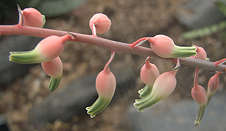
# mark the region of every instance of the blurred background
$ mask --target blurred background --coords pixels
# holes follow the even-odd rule
[[[226,78],[223,74],[220,79],[220,89],[209,104],[202,122],[199,128],[193,128],[193,122],[199,106],[193,101],[190,95],[190,91],[193,85],[193,72],[194,68],[182,66],[177,75],[177,88],[167,100],[162,101],[153,107],[142,112],[136,112],[133,106],[134,99],[138,98],[138,90],[144,86],[139,78],[139,70],[144,62],[144,57],[124,53],[117,54],[111,65],[111,68],[117,79],[117,86],[116,93],[111,104],[104,112],[92,119],[86,113],[85,108],[93,103],[97,97],[95,86],[95,77],[103,68],[110,55],[108,50],[84,43],[72,43],[68,42],[61,57],[64,64],[64,76],[59,89],[51,93],[48,88],[49,78],[41,69],[39,64],[31,65],[21,65],[8,62],[9,51],[22,51],[32,49],[42,39],[38,38],[25,36],[0,36],[0,131],[31,131],[33,130],[54,131],[161,131],[165,130],[170,131],[226,131],[226,105],[225,84]],[[0,5],[0,24],[16,24],[18,20],[18,14],[15,3],[19,3],[22,8],[30,7],[34,7],[40,10],[47,18],[46,28],[76,32],[80,33],[91,34],[88,23],[93,14],[101,12],[109,16],[112,21],[112,26],[109,32],[101,36],[108,39],[130,43],[143,36],[151,36],[159,34],[164,34],[173,38],[177,45],[191,45],[193,44],[204,47],[211,61],[215,61],[226,56],[225,47],[226,47],[225,16],[226,5],[224,0],[127,0],[20,0],[1,0]],[[168,62],[154,58],[150,61],[157,65],[161,73],[170,70],[173,65]],[[208,79],[216,72],[201,69],[199,80],[200,84],[207,88]]]

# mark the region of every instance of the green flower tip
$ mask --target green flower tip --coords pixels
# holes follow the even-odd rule
[[[30,64],[39,63],[45,60],[44,59],[44,58],[41,57],[39,53],[38,54],[36,50],[33,50],[31,51],[15,52],[10,52],[9,59],[9,61],[21,64]]]
[[[153,96],[149,95],[145,97],[140,99],[136,99],[134,105],[133,103],[134,107],[138,110],[137,111],[141,112],[145,109],[150,107],[157,103],[161,100],[161,98],[151,97]]]
[[[89,114],[91,118],[93,118],[98,114],[104,111],[106,107],[110,104],[111,100],[110,98],[110,100],[106,98],[101,97],[99,96],[98,98],[91,106],[87,107],[86,106],[87,114]]]
[[[61,77],[57,77],[57,78],[52,77],[51,76],[50,81],[49,87],[50,91],[53,91],[58,88],[61,80]]]
[[[176,58],[181,57],[186,57],[195,56],[197,54],[196,50],[198,49],[194,46],[188,47],[179,46],[175,46],[174,50],[172,54],[172,57]]]
[[[138,93],[140,98],[143,98],[147,96],[151,93],[152,89],[152,86],[146,85],[145,86],[145,87],[139,90]]]
[[[205,111],[207,105],[205,103],[204,105],[200,105],[197,117],[194,123],[194,126],[197,127],[199,126],[204,115]]]

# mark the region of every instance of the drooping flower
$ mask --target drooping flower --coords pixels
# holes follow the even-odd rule
[[[207,97],[208,95],[208,102],[211,98],[213,94],[214,95],[216,92],[219,86],[219,77],[221,73],[222,72],[218,72],[216,73],[209,79],[208,84]]]
[[[50,80],[49,88],[52,92],[53,91],[57,88],[58,88],[59,85],[63,74],[63,65],[61,60],[59,56],[50,61],[46,62],[42,62],[41,65],[44,72],[51,77]]]
[[[199,105],[199,109],[198,114],[194,123],[195,126],[198,126],[200,123],[204,115],[207,104],[208,101],[206,92],[205,88],[204,88],[200,85],[198,83],[198,74],[199,70],[200,69],[196,68],[195,73],[194,82],[194,86],[191,91],[191,93],[193,100],[197,102]]]
[[[69,35],[65,35],[63,36],[50,36],[46,38],[39,42],[37,46],[32,50],[31,51],[17,52],[10,52],[9,61],[16,62],[14,63],[26,64],[39,63],[49,61],[55,58],[60,55],[64,48],[64,44],[66,41],[71,39],[71,36]]]
[[[150,95],[149,95],[143,99],[139,99],[135,100],[134,106],[138,111],[142,111],[144,109],[148,107],[150,107],[158,102],[163,99],[167,98],[174,90],[176,86],[176,78],[175,78],[177,70],[173,70],[173,71],[166,72],[159,75],[155,81]]]
[[[105,110],[105,109],[110,103],[113,97],[115,91],[116,85],[116,79],[113,73],[111,72],[109,67],[108,67],[114,57],[114,54],[116,53],[113,52],[110,59],[109,60],[102,71],[97,75],[96,82],[96,89],[98,94],[98,98],[97,99],[90,107],[86,107],[87,112],[90,116],[92,118],[96,116],[98,114]]]
[[[196,48],[195,46],[189,47],[178,46],[174,44],[174,41],[169,37],[165,35],[157,35],[153,37],[146,37],[139,39],[135,42],[134,42],[130,45],[132,48],[136,46],[138,44],[140,44],[140,42],[145,40],[149,41],[150,45],[151,48],[154,53],[161,57],[166,58],[174,58],[183,57],[187,57],[191,56],[196,55]]]
[[[92,33],[95,37],[96,35],[96,33],[103,34],[105,33],[110,29],[111,25],[111,21],[106,15],[101,13],[96,13],[98,14],[93,15],[89,22],[89,26],[92,31]]]
[[[137,92],[140,94],[140,97],[144,97],[148,95],[151,92],[154,82],[159,75],[159,71],[157,67],[153,64],[152,65],[149,61],[150,57],[149,57],[145,60],[145,64],[142,67],[140,71],[140,78],[143,83],[145,83],[145,87]]]
[[[45,16],[40,13],[39,11],[34,8],[26,8],[23,10],[21,10],[21,9],[18,4],[19,17],[20,15],[19,20],[19,25],[26,26],[41,27],[43,27],[45,23],[46,19],[45,21]]]

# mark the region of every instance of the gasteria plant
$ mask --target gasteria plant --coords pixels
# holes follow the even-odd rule
[[[214,63],[206,60],[207,54],[203,48],[196,46],[184,47],[175,45],[174,41],[169,36],[163,35],[157,35],[153,37],[145,37],[141,38],[129,45],[125,43],[104,39],[97,36],[95,33],[102,34],[108,31],[111,25],[111,20],[105,15],[101,13],[95,14],[90,20],[89,26],[92,31],[92,35],[86,35],[77,33],[54,30],[42,28],[45,22],[41,13],[35,9],[29,8],[22,10],[18,7],[20,17],[18,25],[0,25],[0,35],[26,35],[40,37],[44,37],[44,39],[38,43],[36,47],[31,51],[19,52],[10,52],[9,61],[22,64],[40,63],[45,73],[51,77],[49,87],[51,91],[55,90],[59,85],[63,72],[63,65],[59,56],[63,51],[65,41],[77,41],[92,44],[110,49],[112,53],[110,59],[105,65],[104,69],[97,75],[96,82],[96,89],[98,94],[98,98],[91,106],[86,108],[87,112],[92,118],[103,111],[110,103],[114,94],[116,86],[116,79],[114,75],[110,70],[109,65],[113,59],[116,52],[124,52],[147,56],[157,56],[162,59],[172,60],[177,59],[177,64],[176,68],[170,71],[160,74],[157,67],[149,62],[150,57],[147,58],[140,72],[141,81],[147,86],[137,92],[140,94],[140,99],[137,99],[134,104],[135,108],[141,111],[146,108],[150,107],[163,99],[167,98],[174,90],[176,86],[176,73],[179,69],[179,61],[182,61],[182,64],[187,65],[195,66],[197,70],[201,67],[209,67],[206,69],[219,71],[210,80],[208,86],[208,93],[206,94],[204,88],[197,84],[198,76],[194,77],[196,81],[192,90],[192,98],[202,106],[201,113],[196,121],[199,123],[204,113],[204,110],[210,99],[206,98],[213,95],[218,87],[219,80],[218,79],[219,74],[226,72],[226,66],[221,64],[225,61],[225,58]],[[150,48],[139,47],[144,41],[148,41],[150,45]]]

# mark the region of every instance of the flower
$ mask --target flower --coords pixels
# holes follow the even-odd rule
[[[176,79],[175,77],[177,70],[173,70],[173,71],[166,72],[159,75],[155,81],[150,95],[149,96],[144,98],[145,99],[139,99],[135,100],[134,106],[138,111],[142,111],[142,110],[155,104],[161,100],[167,98],[174,90],[176,86]]]
[[[214,95],[217,90],[219,86],[219,77],[221,73],[222,72],[218,72],[216,73],[210,78],[208,82],[208,86],[207,95],[210,100],[210,98],[213,94]]]
[[[61,60],[59,56],[50,61],[46,62],[42,62],[41,65],[44,72],[51,77],[50,80],[49,88],[52,92],[53,91],[59,86],[63,73],[63,65]]]
[[[39,63],[49,61],[55,58],[60,55],[64,48],[64,42],[72,38],[71,37],[70,35],[65,35],[63,36],[50,36],[44,39],[38,43],[38,44],[34,49],[30,51],[18,52],[10,52],[9,61],[16,62],[14,63],[26,64]]]
[[[105,110],[105,109],[110,103],[113,97],[115,91],[116,85],[116,79],[114,75],[110,70],[109,65],[113,59],[115,54],[115,52],[112,52],[111,58],[109,60],[106,64],[103,70],[97,75],[96,80],[96,89],[98,94],[98,98],[97,99],[91,106],[87,107],[86,106],[87,113],[91,116],[89,117],[94,118],[96,115]]]
[[[161,57],[166,58],[174,58],[183,57],[187,57],[191,56],[196,55],[196,47],[192,46],[193,47],[187,47],[177,46],[175,45],[173,40],[169,37],[165,35],[157,35],[153,37],[151,37],[147,40],[150,42],[150,45],[154,53]]]
[[[140,78],[143,83],[145,83],[145,87],[137,92],[140,94],[140,97],[144,97],[148,95],[151,92],[154,82],[159,75],[159,71],[157,67],[153,64],[152,65],[149,61],[150,57],[148,57],[145,62],[145,63],[142,67],[140,71]]]
[[[93,15],[90,20],[89,22],[89,26],[92,31],[93,35],[96,36],[96,33],[103,34],[109,30],[111,26],[111,21],[106,15],[101,13],[96,13],[98,14]]]
[[[18,4],[18,9],[20,17],[19,20],[19,25],[26,26],[41,27],[43,27],[45,23],[46,19],[45,21],[45,16],[40,13],[39,11],[34,8],[26,8],[23,10],[21,10],[21,9]]]

